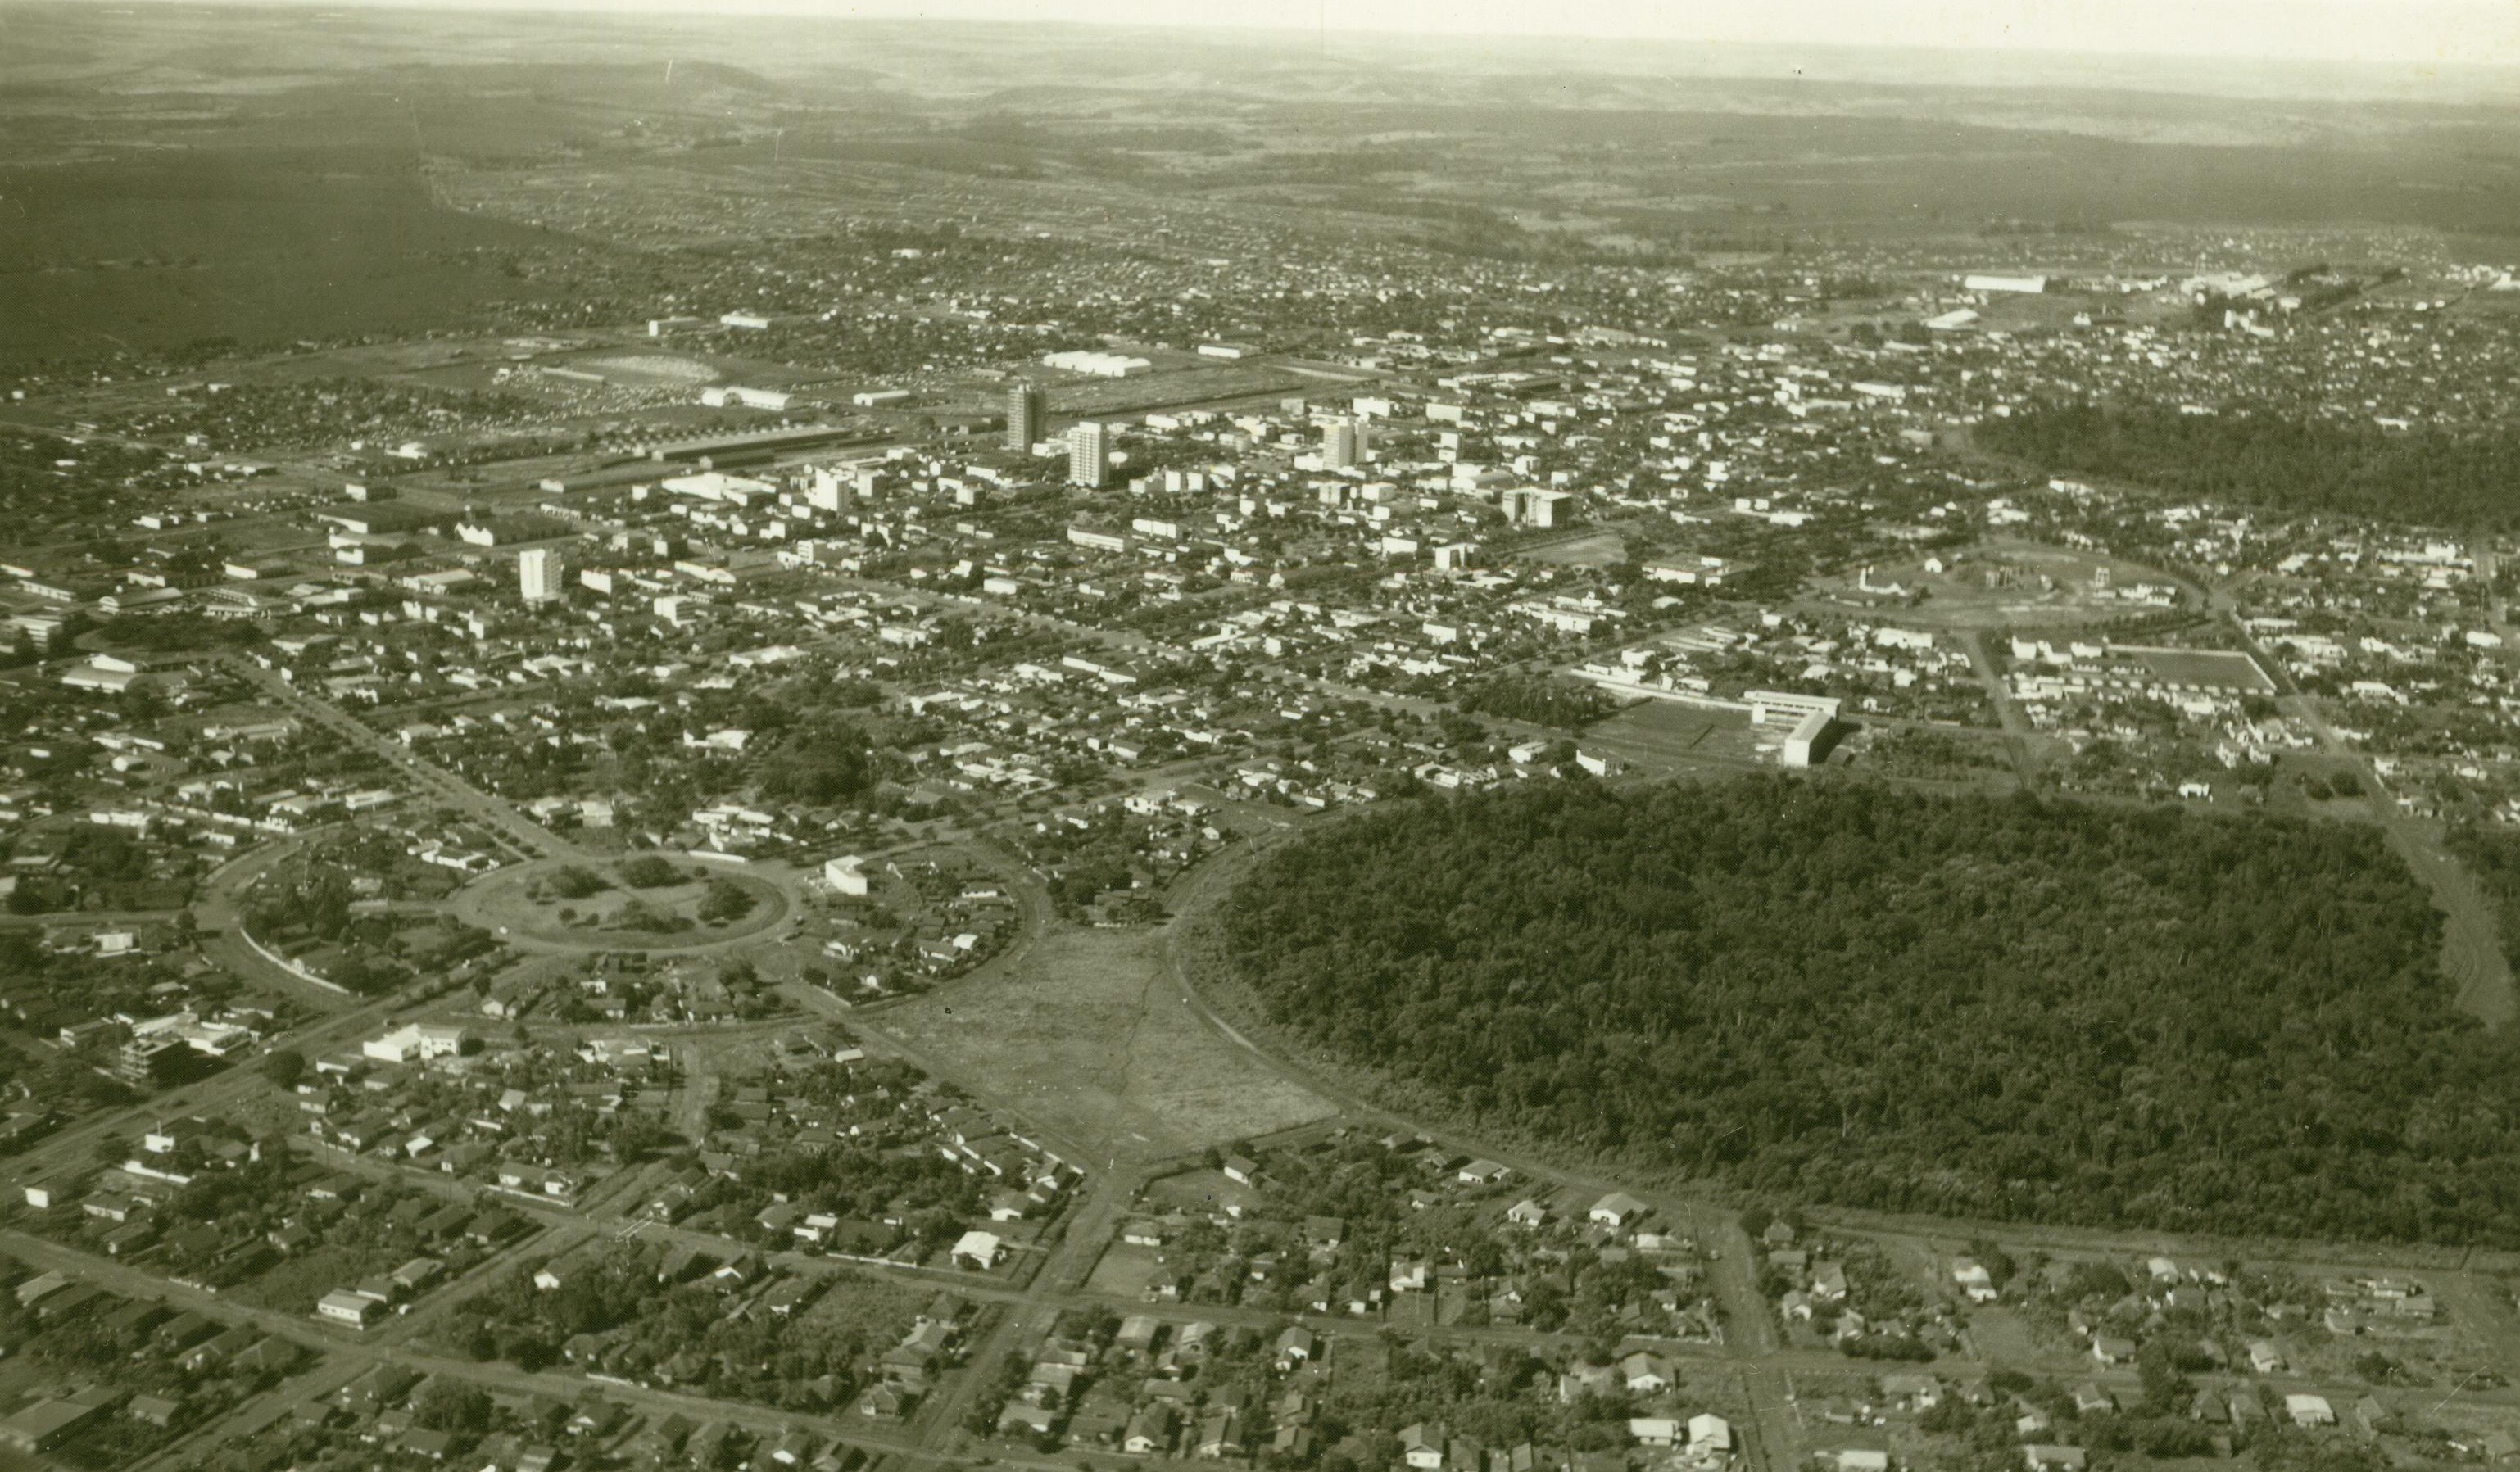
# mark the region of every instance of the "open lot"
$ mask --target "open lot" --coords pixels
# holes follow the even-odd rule
[[[2275,685],[2248,654],[2239,651],[2146,648],[2132,651],[2158,681],[2203,689],[2274,693]]]
[[[1745,713],[1706,708],[1674,701],[1647,699],[1588,729],[1579,744],[1587,751],[1602,750],[1642,773],[1656,775],[1686,771],[1703,762],[1736,765],[1756,760],[1762,743],[1773,746],[1781,740],[1782,731],[1753,727]]]
[[[994,1095],[1057,1131],[1114,1156],[1146,1157],[1192,1150],[1297,1125],[1334,1112],[1329,1102],[1279,1077],[1260,1060],[1204,1025],[1163,977],[1159,933],[1136,930],[1092,930],[1051,934],[1009,970],[975,986],[947,989],[882,1014],[885,1025],[964,1074],[990,1079]]]
[[[1946,629],[2066,629],[2078,624],[2126,617],[2151,606],[2121,596],[2137,585],[2170,586],[2172,579],[2159,571],[2122,558],[2016,539],[1991,539],[1974,547],[1881,561],[1813,582],[1815,601],[1840,606],[1852,602],[1877,607],[1886,619],[1905,626]],[[1922,601],[1911,602],[1906,595],[1920,595]]]

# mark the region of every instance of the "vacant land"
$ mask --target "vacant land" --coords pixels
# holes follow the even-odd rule
[[[2157,680],[2204,689],[2272,694],[2277,687],[2247,653],[2236,651],[2147,648],[2134,651]]]
[[[1772,745],[1778,735],[1753,727],[1744,713],[1648,698],[1586,730],[1581,744],[1586,751],[1603,751],[1646,775],[1680,773],[1699,764],[1742,765],[1754,761],[1763,738]]]
[[[1052,934],[1010,970],[974,986],[949,989],[883,1014],[884,1025],[967,1075],[989,1079],[994,1094],[1051,1129],[1111,1156],[1147,1157],[1196,1149],[1292,1126],[1332,1113],[1329,1103],[1276,1075],[1263,1061],[1203,1023],[1164,976],[1158,932],[1096,929]]]

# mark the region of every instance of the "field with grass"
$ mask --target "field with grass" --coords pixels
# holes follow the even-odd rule
[[[1300,1124],[1334,1112],[1332,1104],[1281,1078],[1259,1058],[1203,1023],[1165,974],[1159,933],[1134,930],[1076,930],[1050,934],[1009,969],[971,987],[950,988],[881,1014],[882,1026],[965,1075],[989,1079],[993,1095],[1063,1137],[1102,1155],[1144,1158],[1189,1151]]]

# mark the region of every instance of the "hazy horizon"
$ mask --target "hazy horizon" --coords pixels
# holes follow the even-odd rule
[[[691,19],[763,17],[1144,28],[1516,41],[1596,41],[2046,54],[2426,67],[2456,70],[2520,67],[2520,7],[2503,0],[1778,0],[1755,7],[1594,0],[1573,17],[1538,0],[1247,0],[1228,14],[1184,0],[158,0],[201,9],[234,4],[327,11],[457,10],[515,13],[606,14]],[[100,0],[74,0],[104,10],[132,8]]]
[[[2136,93],[2261,102],[2383,103],[2473,108],[2520,107],[2520,4],[2489,18],[2469,0],[2436,0],[2415,10],[2436,24],[2402,26],[2401,52],[2419,51],[2418,36],[2512,37],[2486,61],[2475,48],[2448,63],[2375,53],[2345,56],[2201,51],[2218,34],[2228,44],[2256,1],[2206,7],[2214,22],[2185,28],[2122,22],[2101,35],[2063,24],[2085,6],[2014,6],[2020,16],[2050,19],[1999,35],[1986,28],[2007,9],[1983,0],[1953,9],[1986,23],[1929,27],[1879,23],[1918,10],[1914,0],[1875,8],[1871,29],[1792,35],[1840,0],[1804,0],[1766,9],[1774,35],[1676,35],[1684,22],[1724,19],[1696,8],[1660,17],[1664,34],[1605,33],[1632,7],[1588,12],[1583,29],[1514,31],[1468,29],[1471,22],[1510,22],[1531,7],[1509,0],[1463,8],[1422,30],[1401,25],[1415,0],[1360,0],[1319,25],[1296,24],[1297,11],[1323,12],[1319,0],[1286,0],[1227,16],[1193,13],[1168,0],[1053,0],[1012,19],[1004,0],[739,0],[697,6],[666,0],[0,0],[0,31],[10,16],[47,12],[131,18],[167,10],[202,15],[302,12],[351,24],[400,16],[495,17],[532,30],[557,22],[572,28],[566,43],[657,45],[791,78],[832,62],[852,32],[938,39],[983,27],[1073,49],[1104,35],[1142,55],[1148,44],[1177,44],[1176,63],[1192,69],[1227,54],[1263,51],[1282,64],[1314,54],[1329,64],[1424,74],[1439,69],[1466,75],[1596,74],[1608,78],[1951,88],[1995,93]],[[2324,35],[2333,40],[2368,7],[2329,0]],[[1120,73],[1074,72],[1081,87],[1121,79]],[[2172,45],[2183,36],[2188,49],[2144,51],[2143,44]],[[2073,49],[2077,36],[2100,49]],[[1557,106],[1587,102],[1571,92]]]

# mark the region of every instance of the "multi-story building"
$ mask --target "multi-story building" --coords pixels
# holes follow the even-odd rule
[[[1027,452],[1042,438],[1047,425],[1048,415],[1046,393],[1037,385],[1026,382],[1012,385],[1008,392],[1005,444],[1007,449],[1020,453]]]
[[[1109,462],[1108,427],[1100,423],[1087,421],[1073,425],[1068,432],[1069,485],[1099,490],[1107,484]]]
[[[562,596],[563,565],[559,555],[548,549],[535,548],[524,551],[518,560],[519,583],[522,596],[527,602],[555,601]]]
[[[1324,469],[1344,469],[1353,468],[1360,464],[1362,456],[1360,428],[1356,421],[1350,418],[1338,418],[1324,424],[1322,464]]]

